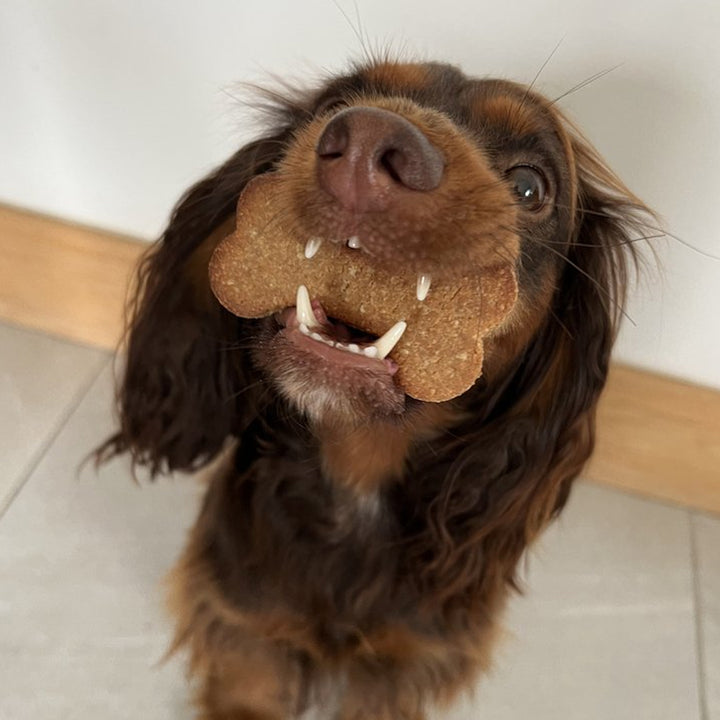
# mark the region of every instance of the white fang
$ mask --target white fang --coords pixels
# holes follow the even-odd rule
[[[372,346],[377,349],[377,357],[381,359],[386,357],[390,353],[402,336],[407,327],[406,321],[399,321],[388,330],[384,335],[374,342]]]
[[[322,243],[322,239],[317,237],[313,237],[308,240],[304,250],[304,254],[307,259],[311,259],[316,254],[320,247]]]
[[[418,275],[417,281],[416,292],[416,296],[419,301],[424,301],[428,295],[431,285],[431,275],[422,273]]]
[[[297,290],[296,307],[297,320],[299,324],[304,324],[309,330],[319,326],[312,309],[310,298],[306,286],[300,285]]]

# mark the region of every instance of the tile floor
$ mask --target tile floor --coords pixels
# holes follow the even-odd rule
[[[112,364],[107,354],[0,324],[0,451],[6,473],[0,478],[0,719],[5,720],[191,720],[181,660],[159,663],[168,643],[169,623],[163,613],[161,583],[197,510],[198,486],[189,478],[174,478],[147,485],[130,482],[127,464],[116,461],[96,474],[92,467],[78,468],[85,454],[111,430]],[[445,719],[456,720],[720,720],[720,519],[633,497],[595,486],[578,484],[568,509],[527,560],[527,595],[513,603],[494,673],[479,685],[475,698],[466,698]]]

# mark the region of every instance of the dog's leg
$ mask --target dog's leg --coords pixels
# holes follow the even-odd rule
[[[413,684],[404,682],[402,674],[391,671],[374,673],[350,672],[348,683],[337,720],[427,720],[423,709],[423,700]]]
[[[281,651],[265,641],[258,640],[245,643],[231,651],[214,654],[204,669],[204,681],[198,696],[199,720],[290,720],[297,711],[301,680],[300,668]]]

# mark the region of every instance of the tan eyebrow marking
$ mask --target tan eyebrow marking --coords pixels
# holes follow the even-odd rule
[[[392,91],[415,90],[425,88],[430,82],[430,70],[423,65],[387,62],[369,68],[365,73],[365,78],[372,83],[376,83]]]
[[[514,136],[522,136],[539,133],[547,128],[542,115],[534,104],[525,104],[521,100],[506,96],[496,96],[492,97],[480,97],[475,99],[472,104],[472,113],[479,120],[488,121],[494,125],[502,127]]]

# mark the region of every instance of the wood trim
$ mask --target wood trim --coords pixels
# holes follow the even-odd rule
[[[615,364],[611,371],[607,387],[598,408],[598,435],[595,453],[585,474],[588,478],[620,488],[700,509],[720,513],[720,392],[648,372]]]
[[[643,495],[709,511],[720,512],[720,392],[618,365],[612,368],[607,390],[599,406],[597,450],[585,475],[592,480]],[[147,243],[0,206],[0,318],[98,347],[113,349],[121,336],[123,307],[130,276]]]
[[[116,347],[122,332],[124,306],[129,279],[138,260],[147,245],[125,237],[83,227],[0,205],[0,317],[13,323],[36,329],[98,347],[110,349]]]

